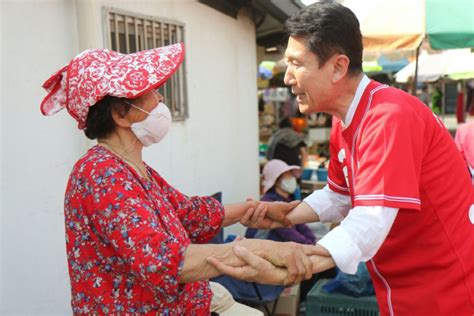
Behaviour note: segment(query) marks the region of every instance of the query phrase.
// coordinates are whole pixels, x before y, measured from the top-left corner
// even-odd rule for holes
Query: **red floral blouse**
[[[103,147],[95,145],[76,163],[70,176],[65,196],[65,218],[67,254],[72,293],[72,306],[74,314],[127,314],[144,313],[166,315],[197,315],[208,314],[212,295],[207,282],[179,283],[179,275],[183,265],[185,248],[191,243],[203,243],[212,238],[220,228],[224,214],[223,206],[211,197],[189,197],[172,188],[156,171],[146,166],[153,181],[141,177],[126,163]]]

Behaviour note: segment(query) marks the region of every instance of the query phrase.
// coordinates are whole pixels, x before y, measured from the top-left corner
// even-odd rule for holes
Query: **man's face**
[[[329,98],[331,92],[333,69],[331,62],[331,58],[320,68],[317,56],[305,47],[305,39],[302,37],[290,37],[286,51],[285,56],[288,67],[286,71],[284,80],[285,84],[291,86],[292,92],[296,97],[301,112],[306,114],[316,112],[324,112],[328,106],[331,106]]]

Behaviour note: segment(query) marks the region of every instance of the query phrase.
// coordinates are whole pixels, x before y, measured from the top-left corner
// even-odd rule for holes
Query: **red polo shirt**
[[[429,108],[414,97],[399,90],[372,81],[365,90],[350,125],[344,128],[340,120],[334,119],[331,135],[331,158],[328,183],[331,189],[341,194],[350,194],[354,206],[385,206],[399,209],[397,217],[387,237],[378,252],[367,265],[373,280],[381,313],[385,315],[474,315],[474,225],[469,216],[469,210],[474,201],[474,194],[467,167],[452,138],[439,119],[431,112]]]

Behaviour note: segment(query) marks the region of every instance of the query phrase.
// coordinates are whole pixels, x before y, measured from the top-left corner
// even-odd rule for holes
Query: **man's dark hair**
[[[285,28],[289,36],[295,37],[306,36],[306,43],[309,50],[317,55],[321,68],[326,62],[326,61],[336,53],[344,54],[350,59],[349,72],[353,74],[362,72],[362,58],[363,50],[362,37],[359,23],[354,13],[346,7],[336,2],[328,1],[315,3],[301,10],[288,19],[285,24]]]
[[[112,116],[112,111],[118,111],[119,115],[125,116],[129,111],[131,106],[125,102],[127,100],[107,95],[105,97],[89,108],[88,115],[86,121],[85,135],[90,139],[98,139],[106,137],[114,131],[116,126]]]

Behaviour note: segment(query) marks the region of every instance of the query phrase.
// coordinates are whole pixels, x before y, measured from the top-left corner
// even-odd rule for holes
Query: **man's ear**
[[[349,68],[350,61],[348,57],[346,55],[342,54],[337,54],[332,58],[334,58],[333,63],[333,77],[332,79],[333,83],[336,83],[346,76],[347,73]]]
[[[112,108],[111,113],[113,119],[116,125],[122,127],[127,127],[127,128],[131,126],[131,124],[128,119],[126,114],[121,112],[117,107],[113,107],[115,108]]]

